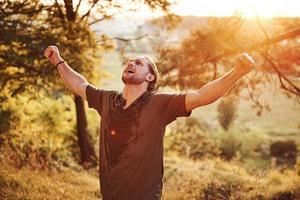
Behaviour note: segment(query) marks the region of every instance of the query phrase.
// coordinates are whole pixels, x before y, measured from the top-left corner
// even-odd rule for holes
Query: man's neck
[[[126,108],[128,107],[138,98],[145,92],[147,91],[147,84],[146,86],[142,84],[140,85],[124,85],[123,91],[122,95],[125,100],[126,98],[126,104],[124,108]]]

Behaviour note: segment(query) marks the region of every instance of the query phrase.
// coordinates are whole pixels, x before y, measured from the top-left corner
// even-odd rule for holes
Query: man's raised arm
[[[208,83],[198,90],[191,92],[187,93],[185,102],[187,111],[191,111],[196,108],[200,106],[207,105],[214,102],[215,101],[221,97],[226,94],[241,77],[251,71],[254,66],[254,60],[249,55],[244,53],[245,54],[240,54],[236,56],[235,63],[235,67],[228,72],[220,78]]]
[[[84,77],[72,69],[62,58],[59,53],[58,47],[54,46],[50,46],[46,48],[44,52],[44,56],[47,57],[52,64],[56,65],[60,75],[64,82],[64,83],[69,90],[73,93],[80,96],[84,99],[86,99],[86,88],[89,83],[88,82]]]

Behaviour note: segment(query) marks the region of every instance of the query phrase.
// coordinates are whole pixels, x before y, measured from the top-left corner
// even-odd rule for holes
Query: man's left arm
[[[192,92],[186,93],[185,105],[187,111],[191,111],[197,107],[207,105],[212,103],[220,98],[226,94],[240,78],[246,74],[251,71],[254,66],[254,60],[248,54],[244,53],[245,54],[240,54],[236,56],[235,61],[235,67],[225,74],[220,78],[215,80],[208,83],[198,90]]]

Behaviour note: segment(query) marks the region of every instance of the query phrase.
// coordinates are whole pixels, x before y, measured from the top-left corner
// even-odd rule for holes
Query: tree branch
[[[57,0],[55,0],[55,4],[58,10],[60,17],[60,18],[63,24],[65,21],[65,17],[60,7],[60,5],[59,5]]]
[[[89,23],[89,27],[90,26],[94,24],[105,20],[111,18],[118,13],[115,13],[111,15],[105,15],[101,18],[93,21],[94,22]]]
[[[76,16],[78,14],[78,10],[81,4],[82,0],[79,0],[79,1],[76,7],[75,12]]]
[[[263,26],[262,25],[258,16],[257,14],[256,17],[256,21],[260,28],[263,32],[267,39],[268,40],[270,40],[270,38],[267,32]]]
[[[298,87],[294,84],[283,74],[281,72],[273,61],[268,55],[262,52],[260,52],[263,57],[270,63],[272,67],[275,71],[277,74],[281,85],[283,89],[294,94],[298,96],[300,96],[300,88]],[[284,79],[293,89],[288,88],[283,82]]]
[[[110,39],[114,40],[118,40],[120,41],[127,42],[137,40],[143,39],[144,38],[148,36],[150,34],[144,34],[144,35],[136,37],[137,38],[128,38],[114,37]]]
[[[257,50],[263,47],[268,46],[275,43],[279,42],[286,39],[290,39],[300,35],[300,27],[298,27],[294,29],[287,32],[273,37],[268,39],[263,40],[263,41],[258,43],[251,46],[236,50],[228,51],[222,53],[218,55],[212,57],[207,60],[205,62],[217,60],[221,58],[222,57],[238,53],[242,51],[248,51]]]
[[[208,62],[215,62],[217,61],[223,57],[239,53],[243,51],[247,51],[258,50],[263,47],[271,45],[286,39],[291,39],[299,35],[300,35],[300,27],[298,27],[282,34],[269,38],[266,39],[261,42],[255,44],[250,46],[238,49],[232,50],[228,50],[214,56],[208,57],[199,61],[199,58],[193,60],[188,64],[192,66],[198,65],[201,65]]]
[[[80,21],[81,21],[85,18],[89,16],[91,11],[95,6],[98,2],[100,0],[94,0],[93,4],[92,5],[88,11],[81,17]]]
[[[105,14],[104,14],[102,18],[98,19],[96,19],[92,22],[89,23],[89,25],[92,25],[96,23],[100,22],[104,20],[112,18],[113,16],[122,14],[130,12],[137,10],[135,9],[130,8],[128,9],[117,12],[114,13],[109,15]]]

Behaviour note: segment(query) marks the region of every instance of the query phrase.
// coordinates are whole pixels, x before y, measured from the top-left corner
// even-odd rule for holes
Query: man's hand
[[[73,93],[77,95],[83,97],[81,98],[86,99],[86,88],[89,83],[87,82],[85,78],[75,71],[65,62],[59,66],[58,67],[58,71],[64,82],[67,88]],[[56,65],[60,62],[63,61],[62,57],[60,56],[58,48],[55,46],[49,46],[45,49],[44,54],[44,56],[48,58],[48,59],[52,64]]]
[[[238,54],[235,59],[235,70],[238,74],[243,75],[244,75],[250,72],[253,68],[255,64],[255,62],[252,57],[248,54],[246,53],[242,53],[244,54]]]
[[[52,46],[49,46],[45,49],[44,54],[45,58],[46,56],[50,62],[55,65],[60,62],[63,61],[62,57],[60,55],[58,48],[56,46],[50,45]]]

